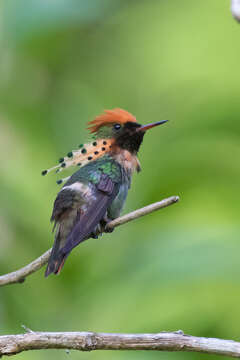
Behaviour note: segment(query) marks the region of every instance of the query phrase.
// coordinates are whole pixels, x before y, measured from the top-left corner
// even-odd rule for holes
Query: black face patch
[[[127,122],[122,129],[120,134],[116,137],[116,142],[118,146],[131,152],[132,153],[137,153],[141,144],[142,143],[145,132],[140,131],[138,132],[136,131],[141,125],[137,123],[131,122]]]

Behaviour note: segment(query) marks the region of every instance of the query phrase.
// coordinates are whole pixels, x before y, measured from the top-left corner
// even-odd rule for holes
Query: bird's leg
[[[100,222],[102,232],[110,233],[113,232],[114,228],[108,228],[107,225],[108,223],[112,221],[113,220],[109,218],[107,214],[108,213],[106,213],[103,218]]]
[[[94,239],[98,239],[99,235],[101,236],[102,235],[102,231],[100,230],[102,230],[100,224],[98,224],[93,231],[90,236],[90,237]]]
[[[98,239],[99,236],[102,236],[102,233],[107,232],[105,233],[109,233],[113,232],[114,229],[109,228],[108,229],[107,224],[113,220],[109,218],[108,218],[107,214],[105,214],[105,216],[103,218],[95,228],[92,232],[90,236],[91,238]]]

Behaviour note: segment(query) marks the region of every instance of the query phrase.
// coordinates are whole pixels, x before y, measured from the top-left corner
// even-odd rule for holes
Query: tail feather
[[[67,257],[67,255],[65,255],[63,256],[59,251],[59,258],[53,259],[49,261],[47,268],[45,272],[45,277],[49,276],[51,273],[58,274],[60,273],[63,266]]]
[[[62,224],[57,224],[57,227],[55,236],[55,240],[48,263],[45,273],[45,277],[49,276],[51,273],[58,274],[59,274],[64,264],[66,259],[69,254],[64,254],[60,251],[64,245],[66,241],[67,235],[68,232],[65,231],[63,222]]]
[[[63,254],[61,250],[65,245],[67,241],[68,235],[71,233],[72,229],[79,219],[80,218],[80,214],[77,210],[73,210],[66,212],[59,221],[55,221],[53,232],[55,229],[55,239],[54,243],[45,273],[45,278],[52,273],[59,274],[64,264],[64,263],[70,252]]]

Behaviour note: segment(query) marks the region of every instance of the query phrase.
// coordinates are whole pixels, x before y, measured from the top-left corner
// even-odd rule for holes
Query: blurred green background
[[[181,330],[192,335],[240,340],[240,257],[239,222],[240,200],[239,182],[240,170],[239,162],[240,152],[239,91],[240,26],[232,19],[228,1],[211,0],[199,2],[188,0],[177,1],[71,0],[5,0],[0,3],[0,230],[1,237],[0,274],[10,272],[26,264],[47,250],[54,241],[49,220],[54,199],[59,189],[54,174],[41,178],[41,170],[54,165],[58,159],[87,138],[86,123],[105,109],[121,107],[133,113],[141,124],[168,118],[170,123],[147,134],[139,155],[143,171],[135,176],[124,213],[171,195],[180,195],[180,203],[125,225],[98,240],[88,240],[72,252],[60,276],[45,279],[43,269],[28,278],[24,284],[7,286],[0,289],[0,334],[22,332],[21,323],[36,331],[152,332]],[[207,359],[208,355],[189,353],[176,353],[101,351],[89,353],[72,352],[69,356],[63,350],[50,350],[18,354],[19,359],[150,359]]]

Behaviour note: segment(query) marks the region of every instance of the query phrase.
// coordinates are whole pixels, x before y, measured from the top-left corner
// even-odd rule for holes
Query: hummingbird
[[[142,126],[131,113],[119,108],[107,110],[88,123],[88,129],[93,136],[93,141],[79,145],[79,149],[71,151],[67,156],[59,159],[59,164],[50,169],[42,171],[43,176],[53,170],[59,172],[71,166],[80,166],[79,170],[71,176],[57,181],[58,184],[66,182],[58,193],[54,203],[50,222],[54,222],[55,239],[45,274],[46,278],[50,273],[59,274],[67,258],[72,250],[83,241],[90,238],[96,238],[104,232],[113,231],[107,228],[108,223],[119,216],[123,208],[131,183],[132,174],[141,170],[137,155],[144,136],[147,130],[165,123],[167,119]]]

